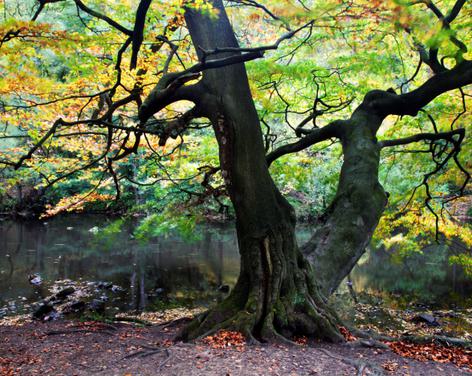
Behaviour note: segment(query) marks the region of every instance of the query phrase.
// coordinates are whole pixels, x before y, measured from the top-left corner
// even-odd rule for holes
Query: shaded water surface
[[[29,222],[0,221],[0,316],[28,311],[28,305],[48,295],[53,281],[68,280],[88,282],[106,282],[123,288],[110,295],[113,305],[122,310],[156,310],[174,305],[205,305],[223,298],[225,294],[217,289],[225,285],[233,287],[239,272],[239,257],[235,232],[231,226],[198,228],[199,240],[188,241],[174,235],[142,241],[135,240],[132,235],[135,228],[132,223],[114,227],[111,219],[94,216],[68,216],[47,221]],[[420,304],[437,304],[444,308],[459,306],[463,308],[471,307],[472,284],[458,267],[449,266],[447,260],[448,251],[440,248],[428,250],[428,257],[413,256],[400,263],[394,263],[390,254],[384,251],[376,251],[365,257],[352,273],[352,280],[356,291],[384,295],[394,306],[414,302]],[[33,286],[29,280],[33,275],[39,275],[43,281],[40,286]],[[308,231],[300,230],[298,235],[301,241],[307,239]]]

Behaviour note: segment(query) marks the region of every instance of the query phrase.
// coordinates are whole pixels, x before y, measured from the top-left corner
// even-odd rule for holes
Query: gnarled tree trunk
[[[250,338],[274,340],[292,336],[298,333],[335,341],[343,340],[338,330],[338,320],[335,315],[327,306],[320,293],[311,267],[298,248],[295,236],[295,218],[293,209],[278,191],[269,174],[258,116],[251,96],[244,64],[238,64],[206,71],[198,85],[200,94],[195,103],[201,114],[211,120],[219,144],[221,169],[229,195],[234,206],[241,263],[240,275],[236,285],[228,298],[195,321],[182,334],[182,338],[195,338],[222,328],[238,330]],[[219,11],[218,18],[212,18],[194,10],[186,10],[185,19],[198,54],[203,59],[202,50],[213,50],[219,47],[238,47],[233,31],[220,0],[214,0],[213,4]],[[225,54],[217,54],[214,58],[222,58]]]
[[[140,107],[139,117],[143,125],[150,116],[174,101],[185,99],[195,102],[195,108],[182,117],[183,122],[196,117],[205,117],[211,120],[219,146],[221,172],[236,213],[236,222],[241,262],[240,276],[235,287],[228,298],[192,322],[182,333],[181,337],[187,339],[202,336],[222,328],[241,331],[250,338],[269,340],[286,338],[299,333],[334,341],[342,340],[338,327],[340,323],[334,312],[328,307],[325,297],[332,293],[362,255],[376,227],[387,202],[387,196],[378,180],[380,148],[424,140],[445,139],[454,145],[456,154],[465,135],[463,128],[441,133],[423,133],[403,139],[377,142],[376,134],[386,116],[391,114],[415,116],[420,109],[442,93],[472,83],[472,62],[464,60],[451,69],[441,69],[421,86],[409,93],[398,95],[392,90],[373,90],[366,95],[362,103],[348,120],[334,122],[324,127],[312,130],[297,142],[283,146],[271,152],[266,159],[258,116],[253,102],[243,61],[263,56],[259,54],[238,55],[238,45],[221,0],[212,0],[212,4],[218,11],[217,15],[207,15],[192,9],[186,9],[185,20],[201,63],[182,72],[165,74]],[[298,151],[332,137],[342,140],[344,159],[336,197],[320,221],[320,225],[311,239],[300,252],[295,237],[295,217],[293,209],[279,192],[269,174],[268,163],[285,154]],[[184,84],[196,79],[203,70],[203,79],[193,85]],[[218,48],[226,48],[226,53],[218,52]]]
[[[303,248],[303,252],[313,265],[323,292],[327,296],[335,291],[339,284],[348,274],[365,251],[386,205],[387,196],[378,180],[378,169],[381,147],[403,145],[421,140],[444,140],[453,145],[454,149],[446,160],[458,154],[466,130],[459,128],[447,132],[423,133],[402,139],[377,142],[376,135],[383,121],[388,115],[415,116],[426,105],[444,92],[472,83],[472,61],[462,60],[452,69],[441,69],[421,86],[411,92],[398,95],[392,90],[373,90],[367,93],[362,103],[354,112],[349,120],[335,122],[321,130],[332,138],[331,132],[342,141],[344,157],[337,193],[334,200],[322,218],[320,225],[311,239]],[[290,151],[294,147],[285,147],[284,151],[272,154],[284,154],[286,149]],[[471,175],[466,173],[465,187]],[[323,136],[320,131],[312,138]]]

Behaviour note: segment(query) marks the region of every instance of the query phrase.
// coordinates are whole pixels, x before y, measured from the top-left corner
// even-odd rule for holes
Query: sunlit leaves
[[[82,194],[66,197],[61,198],[57,204],[53,206],[52,205],[48,205],[47,209],[42,217],[45,218],[57,215],[57,214],[65,212],[81,212],[85,208],[87,204],[99,202],[108,202],[112,200],[113,196],[105,194],[101,194],[94,192],[89,192],[91,193]]]
[[[418,65],[418,49],[436,48],[447,66],[457,60],[459,48],[453,39],[458,37],[466,46],[470,45],[470,5],[466,5],[462,13],[452,26],[446,28],[428,8],[428,2],[384,1],[312,1],[260,0],[276,17],[254,7],[227,7],[241,46],[252,47],[274,43],[281,35],[313,20],[313,25],[280,44],[276,51],[268,51],[264,58],[247,64],[251,88],[258,112],[263,121],[262,132],[269,151],[296,138],[294,128],[313,111],[317,111],[316,119],[305,124],[305,129],[324,126],[333,120],[347,118],[369,90],[393,88],[397,93],[414,90],[431,76],[432,71],[423,64],[414,80],[409,80]],[[73,122],[106,115],[111,104],[137,91],[144,99],[162,75],[171,47],[163,41],[163,35],[179,47],[168,67],[169,72],[181,71],[196,62],[196,55],[184,25],[182,5],[188,5],[215,15],[207,1],[197,0],[192,2],[153,0],[146,21],[144,41],[138,57],[137,69],[130,71],[130,48],[121,57],[120,69],[116,70],[117,54],[127,37],[108,24],[77,9],[72,2],[49,3],[36,22],[30,22],[34,1],[16,2],[16,7],[3,5],[6,16],[0,28],[0,36],[12,31],[19,32],[1,46],[0,67],[1,123],[3,136],[16,138],[1,139],[1,157],[13,164],[42,138],[58,118]],[[5,177],[10,190],[17,184],[28,184],[43,189],[62,177],[68,176],[54,192],[55,206],[49,208],[50,214],[64,210],[80,210],[85,202],[104,202],[116,196],[113,176],[107,164],[120,150],[130,148],[139,141],[139,151],[113,164],[124,196],[137,211],[160,212],[159,218],[150,217],[143,225],[142,234],[170,230],[172,226],[192,229],[203,210],[218,206],[201,184],[205,171],[218,166],[218,150],[211,129],[190,130],[161,146],[155,135],[138,136],[134,131],[139,125],[136,100],[118,108],[107,121],[109,125],[88,123],[64,126],[40,147],[25,164],[28,168]],[[423,208],[427,195],[422,185],[410,201],[412,191],[421,184],[423,177],[436,166],[427,152],[429,144],[420,143],[382,152],[380,179],[389,195],[388,215],[378,229],[377,238],[393,237],[391,247],[402,249],[404,254],[415,252],[435,238],[436,216]],[[333,147],[328,142],[275,162],[270,169],[274,179],[302,215],[318,216],[330,203],[336,189],[341,153],[339,145]],[[467,87],[464,96],[457,92],[446,94],[437,99],[415,118],[387,118],[378,134],[379,139],[406,137],[422,131],[432,132],[467,126],[470,122],[470,94]],[[456,220],[455,203],[441,204],[457,193],[464,180],[464,173],[451,161],[428,182],[432,195],[429,205],[439,214],[441,234],[448,240],[457,239],[469,245],[470,230]],[[121,0],[105,2],[89,0],[87,6],[109,16],[128,29],[133,28],[137,2]],[[188,103],[178,103],[155,115],[158,120],[172,118],[188,109]],[[467,136],[458,159],[469,170],[471,144]],[[215,172],[209,179],[214,189],[224,186],[221,175]],[[454,1],[437,2],[444,14],[449,13]],[[313,108],[316,96],[325,104]],[[195,123],[193,128],[202,128],[204,123]]]
[[[449,258],[449,263],[453,265],[455,264],[461,266],[466,274],[470,277],[472,278],[472,258],[471,256],[464,253],[464,254],[455,255],[450,257]]]

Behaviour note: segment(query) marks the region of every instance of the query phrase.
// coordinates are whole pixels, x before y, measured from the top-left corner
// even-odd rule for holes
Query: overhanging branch
[[[220,68],[253,60],[264,57],[265,51],[277,49],[281,42],[291,38],[300,31],[308,27],[312,26],[314,21],[311,21],[295,30],[289,32],[281,36],[274,44],[259,47],[251,48],[224,47],[211,50],[205,50],[200,47],[199,52],[200,62],[183,71],[170,73],[163,76],[144,102],[139,111],[139,119],[143,123],[153,115],[171,103],[183,99],[188,99],[187,95],[194,90],[182,86],[187,82],[199,78],[199,73],[206,70]],[[206,57],[221,53],[231,53],[231,55],[210,60]],[[180,88],[184,89],[185,95],[177,95],[182,92]]]
[[[416,89],[408,93],[398,95],[392,90],[385,91],[381,90],[374,90],[370,92],[365,96],[363,104],[358,109],[376,113],[381,118],[391,115],[398,115],[403,116],[405,115],[416,116],[421,109],[441,94],[456,89],[472,84],[472,61],[465,60],[450,70],[440,72],[429,79],[422,85]]]
[[[465,130],[462,128],[448,132],[430,133],[420,133],[409,137],[398,139],[380,141],[378,145],[382,148],[405,145],[416,142],[423,141],[428,141],[447,140],[451,141],[454,140],[454,136],[458,135],[462,139],[465,135]]]
[[[205,61],[207,57],[215,54],[231,52],[232,53],[242,53],[240,52],[249,53],[255,53],[259,52],[263,54],[265,51],[272,50],[276,50],[282,42],[291,38],[303,29],[308,28],[313,26],[314,22],[313,20],[309,22],[294,30],[292,30],[284,34],[273,43],[274,44],[264,46],[254,47],[217,47],[211,50],[206,50],[200,47],[198,48],[202,53],[201,61]]]
[[[133,31],[123,26],[106,15],[100,13],[88,7],[80,0],[74,0],[74,1],[79,8],[86,13],[94,17],[102,20],[107,23],[111,26],[128,36],[132,36],[133,35]]]
[[[327,140],[331,138],[341,138],[342,136],[343,121],[339,120],[331,123],[322,128],[318,128],[313,130],[309,134],[302,138],[298,141],[294,143],[284,145],[276,149],[267,155],[266,158],[268,165],[269,165],[275,160],[284,155],[297,152],[305,149],[317,143]]]

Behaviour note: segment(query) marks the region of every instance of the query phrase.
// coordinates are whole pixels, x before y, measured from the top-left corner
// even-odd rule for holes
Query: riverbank
[[[183,324],[182,320],[163,325],[139,326],[135,324],[118,322],[111,324],[94,321],[85,322],[61,320],[50,322],[11,322],[0,326],[0,337],[3,343],[0,349],[0,375],[7,375],[123,375],[232,375],[370,375],[374,374],[409,375],[466,375],[471,373],[472,369],[465,366],[459,367],[453,364],[428,361],[423,362],[400,356],[388,348],[377,348],[353,347],[348,343],[340,345],[321,343],[306,343],[303,339],[296,346],[278,345],[246,345],[237,338],[213,338],[189,344],[171,341]]]
[[[154,311],[179,306],[207,306],[224,298],[226,289],[235,285],[238,276],[240,259],[235,231],[232,226],[200,226],[191,232],[199,238],[189,238],[171,231],[159,236],[141,239],[136,223],[112,220],[101,216],[68,216],[37,222],[0,221],[0,316],[33,312],[36,303],[56,293],[56,285],[75,287],[80,296],[71,295],[71,301],[84,301],[83,291],[91,294],[90,300],[101,300],[113,314],[119,311]],[[373,306],[382,305],[415,312],[427,310],[465,310],[472,307],[472,284],[462,268],[449,262],[449,258],[456,253],[436,246],[420,254],[415,253],[398,262],[394,253],[382,248],[368,251],[351,273],[349,283],[343,283],[341,289],[350,286],[353,293],[358,294],[358,302],[366,302]],[[301,226],[297,230],[297,240],[303,245],[311,235],[312,229]],[[375,299],[364,299],[363,293],[375,295]],[[30,283],[39,279],[40,283]]]
[[[461,359],[460,353],[451,348],[434,348],[428,345],[418,348],[403,345],[398,350],[401,354],[424,353],[424,363],[400,356],[388,348],[353,348],[349,345],[331,345],[299,341],[302,345],[294,347],[266,346],[228,346],[213,348],[211,343],[184,344],[170,342],[178,329],[178,325],[163,327],[161,323],[194,314],[223,299],[234,284],[239,273],[239,255],[234,230],[223,226],[207,226],[198,229],[200,239],[188,240],[171,233],[142,242],[135,238],[135,227],[127,223],[117,226],[105,217],[70,217],[34,223],[6,221],[0,224],[1,245],[0,250],[0,338],[5,340],[0,347],[0,375],[139,375],[356,375],[363,366],[365,376],[374,369],[392,375],[448,375],[465,374],[466,370],[451,363],[444,364],[427,360],[453,360],[462,365],[470,358]],[[405,263],[393,263],[389,253],[381,250],[369,253],[352,272],[350,278],[331,299],[343,321],[363,330],[370,330],[392,336],[446,336],[471,341],[472,325],[470,281],[447,262],[447,253],[440,249],[428,250],[428,262],[418,255],[408,258]],[[144,327],[122,322],[122,315],[153,324]],[[45,322],[31,321],[32,312],[36,312],[42,304],[51,309],[35,316]],[[296,233],[301,243],[310,233],[302,228]],[[26,313],[25,320],[19,321],[13,317]]]

